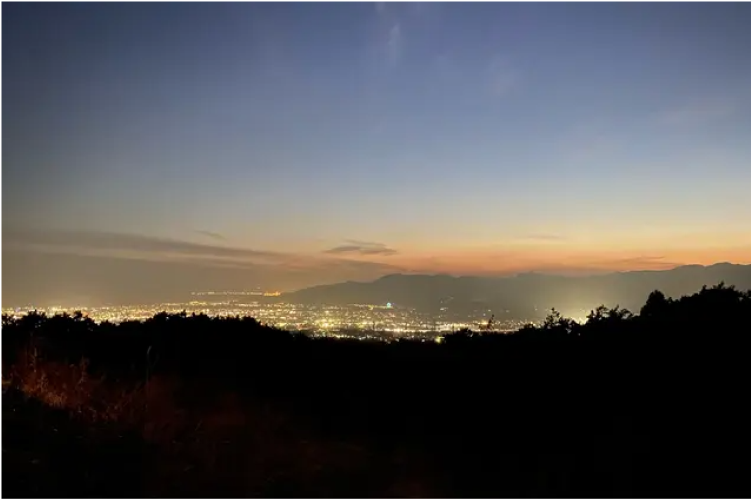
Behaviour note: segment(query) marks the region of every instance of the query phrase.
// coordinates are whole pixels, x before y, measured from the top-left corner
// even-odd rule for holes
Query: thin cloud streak
[[[392,8],[381,2],[375,3],[377,34],[374,41],[376,50],[379,54],[378,57],[390,67],[397,65],[401,58],[403,46],[403,31],[401,20],[401,16]]]
[[[225,241],[227,238],[221,234],[215,232],[204,230],[196,230],[195,232],[198,234],[205,236],[212,239],[221,241]]]
[[[599,262],[594,262],[590,268],[609,270],[624,270],[628,271],[643,270],[665,270],[677,267],[686,264],[682,262],[666,260],[666,256],[657,256],[642,255],[620,259],[606,260]]]
[[[346,240],[347,244],[338,246],[324,251],[324,253],[331,254],[339,254],[354,253],[365,256],[373,256],[375,255],[386,256],[396,255],[397,251],[381,243],[367,242],[352,240]]]
[[[85,248],[90,250],[113,251],[121,250],[145,253],[170,253],[189,256],[201,256],[271,260],[278,260],[287,258],[286,254],[278,252],[247,249],[195,243],[165,238],[160,238],[142,235],[92,231],[56,231],[10,230],[3,235],[9,243],[54,247],[77,248]]]
[[[396,23],[390,28],[387,43],[387,50],[388,62],[392,65],[397,64],[401,56],[402,50],[402,34],[400,24]]]
[[[67,231],[5,230],[3,250],[14,251],[25,251],[48,254],[63,254],[81,256],[96,256],[162,262],[179,262],[200,266],[244,269],[273,268],[283,271],[304,270],[313,272],[319,270],[323,272],[336,268],[373,271],[382,268],[383,272],[395,270],[395,266],[384,266],[375,262],[362,262],[330,257],[320,257],[312,255],[268,251],[203,244],[141,235],[101,232]],[[365,255],[390,254],[395,251],[375,243],[357,246]]]

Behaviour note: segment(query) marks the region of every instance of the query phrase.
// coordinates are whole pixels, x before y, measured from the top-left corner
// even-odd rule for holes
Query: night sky
[[[3,301],[41,294],[96,293],[99,288],[150,279],[156,284],[188,271],[196,278],[180,286],[242,287],[249,283],[284,289],[347,279],[368,279],[399,271],[487,274],[533,270],[566,271],[657,269],[688,263],[751,262],[751,4],[531,4],[398,4],[88,3],[72,4],[4,3],[2,9]],[[88,277],[77,283],[71,267]]]

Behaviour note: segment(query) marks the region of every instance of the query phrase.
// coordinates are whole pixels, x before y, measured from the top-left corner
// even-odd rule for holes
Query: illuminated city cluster
[[[191,296],[253,296],[276,297],[281,296],[281,292],[277,291],[257,291],[205,291],[191,292]]]
[[[242,303],[235,301],[194,301],[184,303],[164,303],[149,305],[86,307],[60,307],[3,309],[3,314],[20,317],[32,309],[50,315],[66,313],[71,314],[79,311],[96,322],[119,323],[128,320],[146,320],[161,312],[176,314],[184,311],[189,314],[204,314],[211,317],[252,317],[264,324],[291,331],[300,331],[315,336],[340,337],[367,339],[409,338],[432,338],[464,328],[477,330],[487,328],[489,314],[486,310],[462,319],[450,318],[444,313],[434,316],[408,308],[396,307],[391,304],[381,305],[356,304],[344,306],[254,302]],[[492,323],[492,331],[499,332],[515,331],[530,321],[504,320]]]

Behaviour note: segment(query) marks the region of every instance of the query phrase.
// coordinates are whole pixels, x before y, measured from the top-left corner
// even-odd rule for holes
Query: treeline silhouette
[[[313,338],[264,326],[252,318],[211,318],[204,315],[160,314],[144,322],[96,323],[80,314],[49,317],[34,312],[17,319],[3,316],[3,375],[20,391],[77,413],[106,414],[98,419],[137,430],[163,467],[168,458],[206,451],[205,444],[175,447],[210,419],[219,420],[209,438],[233,443],[212,447],[213,465],[190,465],[201,483],[166,472],[148,475],[143,491],[172,495],[294,495],[585,496],[748,496],[749,392],[751,313],[751,293],[720,284],[674,300],[654,291],[637,315],[625,309],[599,307],[581,325],[553,311],[541,326],[529,325],[510,335],[463,330],[445,337],[444,343],[411,341],[375,342]],[[250,478],[240,463],[281,452],[295,455],[294,471],[270,485],[267,477]],[[83,378],[97,381],[97,392],[74,404],[48,392],[75,391]],[[286,437],[258,445],[257,437],[271,417]],[[319,441],[318,455],[302,457],[298,443]],[[162,433],[172,439],[166,443],[153,436]],[[255,446],[250,452],[246,442],[252,438]]]

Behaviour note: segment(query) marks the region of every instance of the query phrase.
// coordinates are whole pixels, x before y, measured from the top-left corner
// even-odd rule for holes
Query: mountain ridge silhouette
[[[521,316],[540,315],[552,308],[563,309],[593,309],[602,304],[609,306],[619,305],[633,310],[641,306],[651,291],[658,289],[663,290],[666,296],[677,297],[699,291],[703,285],[710,286],[723,282],[743,290],[751,289],[751,265],[719,262],[711,265],[685,265],[666,270],[641,270],[577,276],[529,272],[506,276],[454,276],[446,274],[389,274],[372,281],[354,281],[314,286],[281,295],[282,301],[306,304],[346,305],[351,304],[392,304],[429,311],[436,311],[449,300],[454,311],[463,313],[480,308]]]

